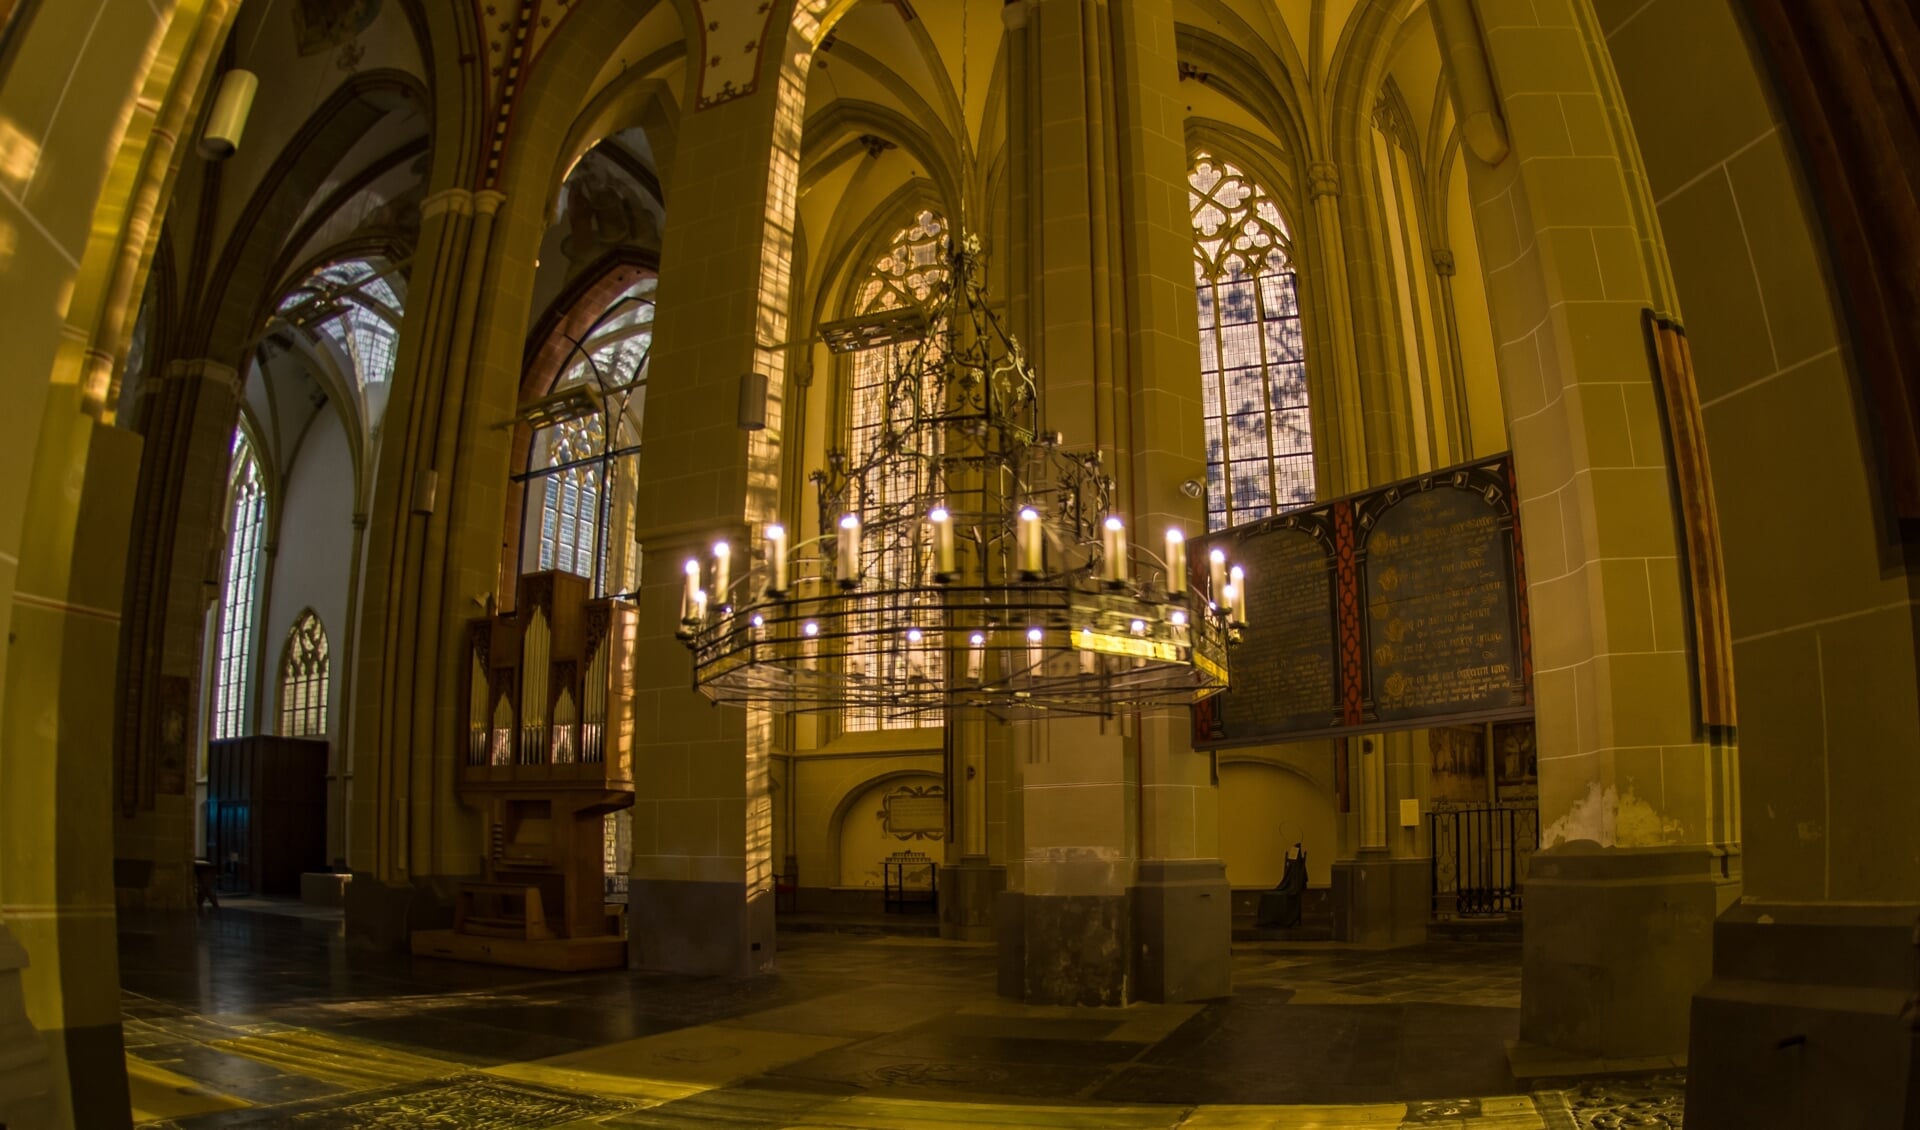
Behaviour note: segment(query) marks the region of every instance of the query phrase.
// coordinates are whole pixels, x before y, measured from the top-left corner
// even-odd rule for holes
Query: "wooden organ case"
[[[566,572],[540,572],[520,578],[516,612],[470,622],[463,662],[467,721],[458,755],[459,798],[483,814],[486,839],[482,881],[460,884],[453,929],[415,932],[411,944],[416,954],[554,970],[619,968],[627,964],[624,925],[604,901],[604,816],[633,804],[631,684],[637,611],[629,602],[590,598],[587,580]]]

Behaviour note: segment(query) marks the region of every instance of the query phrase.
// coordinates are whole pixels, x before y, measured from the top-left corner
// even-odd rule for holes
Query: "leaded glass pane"
[[[1314,493],[1303,345],[1290,239],[1277,206],[1266,191],[1233,164],[1200,153],[1189,176],[1200,328],[1203,402],[1208,442],[1207,510],[1209,530],[1255,521],[1287,507],[1311,503]]]

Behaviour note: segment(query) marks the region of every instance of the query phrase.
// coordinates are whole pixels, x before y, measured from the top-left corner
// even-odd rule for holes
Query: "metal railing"
[[[1437,918],[1507,915],[1520,912],[1528,861],[1539,845],[1538,808],[1530,807],[1484,807],[1433,811],[1430,815],[1431,856],[1433,863],[1433,914]]]

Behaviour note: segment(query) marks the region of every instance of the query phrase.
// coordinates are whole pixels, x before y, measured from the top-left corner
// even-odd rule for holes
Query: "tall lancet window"
[[[1201,152],[1190,173],[1190,205],[1194,231],[1208,472],[1207,519],[1210,531],[1250,522],[1314,501],[1315,487],[1305,357],[1290,238],[1277,207],[1265,190],[1235,165]]]
[[[236,738],[248,733],[252,720],[250,691],[256,629],[261,548],[266,516],[264,491],[257,459],[243,432],[235,432],[229,494],[228,549],[222,593],[218,644],[214,675],[212,738]]]
[[[280,735],[292,737],[324,737],[327,732],[329,665],[328,642],[322,623],[311,610],[306,610],[296,621],[289,632],[281,662],[280,687]]]
[[[522,557],[522,569],[567,571],[593,581],[595,595],[630,595],[638,586],[639,553],[631,537],[637,473],[637,443],[642,423],[655,310],[655,281],[650,275],[615,297],[585,335],[581,349],[573,351],[552,390],[556,396],[584,386],[598,391],[597,405],[537,429],[529,453],[529,510],[533,523],[526,531],[530,553]]]
[[[909,225],[899,230],[854,293],[852,316],[862,316],[927,303],[936,287],[947,279],[947,222],[936,212],[920,211]],[[888,420],[930,406],[889,401],[889,378],[911,359],[917,344],[909,341],[854,353],[848,385],[848,450],[860,459],[876,451]],[[876,665],[873,675],[891,680],[905,677],[910,666],[919,665],[936,679],[943,654],[935,647],[913,648],[905,645],[880,655],[851,658],[847,662]],[[845,731],[904,729],[939,724],[937,720],[892,714],[880,708],[858,708],[845,711],[842,721]],[[867,576],[898,577],[915,567],[909,547],[869,549],[862,566]],[[894,481],[881,481],[868,506],[878,512],[911,497],[917,485],[909,470]]]

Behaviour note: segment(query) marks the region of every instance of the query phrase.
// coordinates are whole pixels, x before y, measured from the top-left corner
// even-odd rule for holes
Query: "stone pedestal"
[[[1739,894],[1735,857],[1724,849],[1701,845],[1665,848],[1604,848],[1590,841],[1573,841],[1533,855],[1525,887],[1521,1042],[1569,1055],[1611,1059],[1647,1059],[1683,1055],[1687,1049],[1688,1015],[1693,996],[1707,982],[1712,968],[1712,928],[1719,911]]]
[[[1121,1006],[1129,1002],[1131,900],[1125,895],[1033,895],[1009,891],[1000,894],[996,909],[999,961],[998,992],[1033,1005]]]
[[[451,928],[454,917],[454,890],[459,879],[450,877],[396,884],[381,883],[371,872],[354,872],[344,887],[343,898],[345,934],[349,944],[358,948],[408,952],[413,931]]]
[[[53,1116],[52,1078],[49,1069],[47,1047],[27,1017],[20,972],[28,963],[26,952],[5,927],[0,924],[0,1126],[31,1126],[51,1123]]]
[[[771,971],[775,954],[775,914],[772,888],[754,892],[739,882],[672,880],[635,877],[629,881],[628,952],[631,969],[702,976],[748,976]]]
[[[1431,916],[1432,860],[1421,858],[1392,858],[1383,853],[1362,852],[1357,859],[1334,861],[1331,877],[1335,940],[1373,946],[1417,945],[1425,941]]]
[[[1712,1129],[1794,1125],[1903,1130],[1920,1124],[1920,1038],[1916,1038],[1916,1000],[1920,1000],[1920,906],[1767,905],[1743,903],[1730,908],[1714,925],[1712,977],[1692,999],[1686,1108],[1688,1127]]]
[[[939,873],[939,905],[941,938],[963,941],[992,941],[995,936],[996,904],[1006,885],[1006,867],[979,862],[966,862],[942,867]]]
[[[1134,949],[1133,997],[1156,1002],[1179,1002],[1221,998],[1231,995],[1231,895],[1223,860],[1151,860],[1139,862],[1137,884],[1132,888]]]

